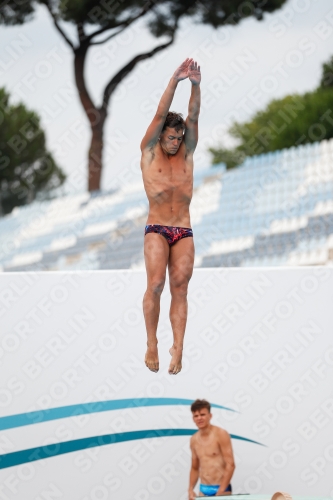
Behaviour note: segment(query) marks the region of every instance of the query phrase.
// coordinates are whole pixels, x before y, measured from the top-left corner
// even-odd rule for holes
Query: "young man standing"
[[[234,472],[235,468],[233,453],[230,436],[227,431],[210,423],[212,417],[210,403],[205,400],[197,400],[191,405],[191,409],[194,421],[199,430],[191,437],[190,446],[192,454],[192,459],[189,484],[189,500],[194,500],[196,496],[194,488],[199,478],[201,483],[199,496],[211,496],[230,495],[232,490],[230,482]]]
[[[170,317],[173,333],[173,344],[170,350],[171,358],[169,374],[177,374],[181,371],[183,343],[187,318],[187,296],[188,284],[193,272],[194,254],[193,234],[191,228],[189,208],[193,190],[193,156],[198,140],[198,119],[200,107],[200,83],[201,79],[200,66],[191,59],[186,59],[175,71],[160,101],[155,115],[141,143],[142,158],[141,165],[144,185],[149,203],[149,212],[145,231],[144,252],[147,277],[147,288],[143,301],[143,308],[147,333],[147,350],[145,358],[146,365],[153,373],[159,370],[159,361],[156,336],[160,307],[160,297],[163,289],[168,267],[171,297]],[[188,110],[188,115],[185,121],[179,113],[168,112],[178,83],[187,78],[191,81],[191,93]]]

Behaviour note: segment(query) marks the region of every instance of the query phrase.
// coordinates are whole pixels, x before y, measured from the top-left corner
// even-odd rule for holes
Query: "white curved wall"
[[[129,398],[156,398],[205,398],[215,404],[232,408],[235,412],[213,408],[213,423],[225,427],[231,434],[259,442],[265,446],[233,438],[237,469],[233,481],[234,493],[272,493],[279,489],[298,495],[333,496],[331,476],[333,457],[333,403],[332,384],[333,362],[333,272],[327,268],[299,268],[295,269],[236,270],[216,269],[196,270],[190,285],[190,303],[183,372],[176,376],[168,376],[169,348],[172,342],[168,313],[169,293],[163,294],[159,336],[161,367],[158,374],[150,373],[144,365],[145,333],[141,304],[145,286],[145,276],[143,272],[123,271],[74,273],[2,274],[0,278],[0,306],[1,328],[0,355],[0,401],[1,417],[65,406]],[[76,500],[95,500],[117,498],[124,500],[185,499],[188,483],[189,463],[189,436],[162,436],[95,447],[3,468],[8,456],[0,459],[0,499],[46,500],[56,498]],[[188,405],[139,406],[133,408],[99,412],[41,422],[0,431],[0,451],[2,455],[39,447],[55,456],[60,447],[56,444],[101,435],[155,429],[194,429]],[[15,425],[16,419],[10,418],[6,422]],[[6,421],[0,417],[0,427]]]

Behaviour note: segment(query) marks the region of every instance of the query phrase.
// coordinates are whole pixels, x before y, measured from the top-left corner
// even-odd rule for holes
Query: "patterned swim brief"
[[[165,237],[170,247],[171,246],[183,238],[189,237],[193,237],[193,232],[191,228],[176,227],[170,226],[166,226],[154,224],[155,225],[149,225],[145,226],[145,235],[149,233],[156,233],[160,234]]]

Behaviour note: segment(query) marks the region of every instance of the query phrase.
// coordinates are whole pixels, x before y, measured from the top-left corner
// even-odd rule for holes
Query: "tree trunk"
[[[74,61],[75,78],[77,87],[79,92],[79,96],[85,112],[90,124],[91,132],[91,140],[88,155],[88,187],[89,191],[100,190],[100,185],[102,165],[103,139],[103,130],[107,112],[106,109],[98,109],[93,102],[86,87],[84,75],[84,70],[87,52],[89,48],[89,44],[81,44],[74,52],[75,56]]]
[[[102,166],[103,142],[103,135],[104,121],[101,120],[98,124],[92,127],[92,134],[90,146],[88,154],[88,189],[91,193],[91,191],[95,191],[100,189],[101,176]]]
[[[87,117],[90,123],[92,134],[88,157],[88,187],[89,191],[95,191],[100,189],[101,174],[102,168],[103,138],[103,131],[105,122],[108,112],[108,106],[111,96],[117,87],[126,76],[134,69],[138,62],[153,57],[156,53],[169,47],[174,42],[174,32],[170,41],[156,47],[150,51],[137,55],[119,71],[110,81],[104,90],[103,101],[101,107],[97,108],[90,96],[85,83],[84,70],[87,52],[89,48],[89,41],[81,42],[80,46],[74,50],[74,65],[75,79],[81,102]]]

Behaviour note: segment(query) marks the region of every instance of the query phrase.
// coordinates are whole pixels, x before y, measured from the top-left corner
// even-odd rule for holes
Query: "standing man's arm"
[[[200,89],[201,75],[200,68],[195,61],[192,61],[189,66],[188,75],[190,81],[192,85],[191,92],[190,101],[189,99],[188,115],[186,121],[185,142],[187,153],[193,153],[196,147],[198,140],[198,119],[200,110],[201,96]]]
[[[195,491],[194,493],[194,488],[199,478],[199,459],[194,449],[192,438],[191,437],[190,445],[192,456],[191,462],[191,466],[189,482],[189,500],[195,500],[196,496]]]
[[[226,494],[225,490],[229,485],[235,469],[235,466],[233,453],[230,436],[226,430],[219,429],[219,444],[223,457],[225,464],[225,469],[223,479],[220,485],[220,487],[215,496]]]
[[[192,59],[187,58],[177,69],[173,75],[167,87],[160,100],[156,113],[143,138],[141,144],[141,151],[152,148],[157,143],[168,113],[174,96],[175,91],[179,82],[180,81],[188,77],[188,68],[192,61]]]

